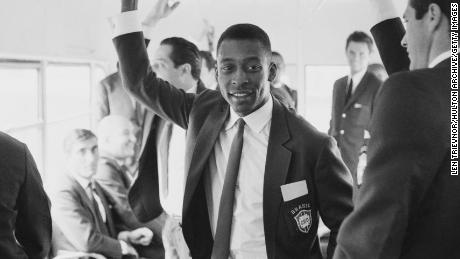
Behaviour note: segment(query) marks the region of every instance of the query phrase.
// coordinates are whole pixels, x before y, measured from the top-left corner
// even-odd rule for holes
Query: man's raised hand
[[[181,2],[174,2],[172,5],[168,4],[169,0],[157,0],[156,4],[153,7],[148,13],[146,17],[142,23],[145,26],[149,27],[153,26],[160,20],[167,17],[177,8],[180,3]]]

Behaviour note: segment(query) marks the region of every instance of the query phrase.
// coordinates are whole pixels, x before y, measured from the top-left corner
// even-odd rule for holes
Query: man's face
[[[180,65],[176,68],[173,62],[170,57],[172,50],[172,46],[168,45],[160,45],[155,54],[153,60],[152,67],[157,76],[163,80],[168,82],[177,88],[181,88],[182,83],[181,76],[181,72]]]
[[[406,48],[409,56],[410,62],[410,70],[419,69],[428,67],[429,59],[429,53],[431,42],[428,28],[427,23],[427,14],[425,14],[423,18],[418,20],[416,18],[416,11],[409,4],[406,9],[404,13],[403,18],[406,24],[406,33],[401,42],[401,45]]]
[[[134,156],[135,152],[138,130],[138,128],[130,122],[127,121],[122,123],[118,123],[104,141],[106,141],[104,145],[110,155],[117,159],[123,160]]]
[[[346,49],[346,54],[348,63],[352,74],[360,72],[366,70],[369,63],[370,53],[368,46],[365,42],[360,42],[350,41]]]
[[[240,116],[246,116],[261,107],[268,99],[270,95],[269,91],[269,77],[271,81],[276,73],[276,67],[271,64],[270,52],[264,51],[261,43],[257,41],[247,40],[235,40],[229,39],[222,42],[218,51],[217,60],[217,78],[222,95],[236,113]]]
[[[90,138],[90,139],[74,143],[71,149],[67,155],[67,165],[69,169],[72,173],[89,180],[93,177],[96,172],[97,164],[99,156],[98,151],[97,138]]]

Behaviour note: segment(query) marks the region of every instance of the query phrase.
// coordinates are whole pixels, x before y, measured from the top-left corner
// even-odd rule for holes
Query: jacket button
[[[346,114],[344,113],[342,113],[342,118],[346,118]]]
[[[340,134],[343,135],[344,135],[345,131],[344,130],[340,130]]]

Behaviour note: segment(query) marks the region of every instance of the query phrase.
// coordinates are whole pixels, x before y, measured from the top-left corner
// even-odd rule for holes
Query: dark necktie
[[[237,122],[238,131],[233,140],[231,146],[230,153],[227,165],[225,178],[219,208],[216,231],[212,253],[212,259],[226,259],[229,257],[230,249],[230,242],[233,213],[235,193],[236,182],[238,175],[242,150],[243,144],[243,138],[245,122],[240,118]]]
[[[350,99],[352,95],[353,84],[353,80],[351,78],[350,81],[347,87],[347,90],[345,100],[345,104],[348,103],[348,102]]]

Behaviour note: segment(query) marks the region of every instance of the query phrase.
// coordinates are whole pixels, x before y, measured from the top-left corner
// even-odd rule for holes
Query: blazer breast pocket
[[[370,119],[370,106],[368,105],[360,104],[356,103],[354,107],[356,113],[358,113],[357,120],[357,124],[361,125],[362,126],[367,127],[368,124]]]
[[[283,203],[282,208],[282,212],[285,223],[290,236],[294,238],[305,236],[309,234],[317,235],[313,232],[314,219],[314,211],[311,203],[308,198],[308,194]]]

